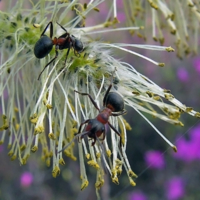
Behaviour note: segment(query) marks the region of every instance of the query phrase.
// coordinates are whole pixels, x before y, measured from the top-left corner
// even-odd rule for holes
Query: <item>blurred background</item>
[[[125,118],[131,126],[132,130],[128,132],[128,143],[126,152],[133,170],[138,176],[136,180],[136,187],[130,186],[127,176],[124,171],[119,179],[120,183],[118,186],[112,183],[108,174],[105,175],[105,183],[101,191],[102,199],[119,200],[195,200],[200,198],[199,186],[200,182],[200,121],[186,114],[180,119],[184,123],[184,127],[178,127],[167,123],[148,115],[145,115],[169,140],[177,146],[178,152],[174,153],[156,132],[149,126],[147,122],[130,108],[125,108],[129,111]],[[21,167],[17,160],[11,162],[8,155],[7,144],[0,145],[0,200],[55,200],[91,200],[96,199],[95,189],[94,185],[96,177],[96,171],[90,167],[86,168],[89,180],[89,186],[84,191],[80,191],[79,166],[78,160],[75,162],[65,156],[65,162],[68,167],[63,166],[60,177],[54,179],[51,174],[52,168],[46,167],[44,162],[36,154],[32,154],[27,164]],[[160,86],[170,90],[175,97],[186,105],[194,108],[194,110],[200,111],[200,104],[199,100],[200,94],[200,58],[199,53],[194,56],[187,56],[181,60],[176,57],[176,52],[170,53],[139,50],[135,50],[157,61],[165,63],[165,68],[160,68],[140,58],[121,51],[114,52],[115,57],[129,63],[134,66],[136,70],[143,74]],[[116,32],[114,37],[108,34],[94,35],[93,37],[105,41],[139,44],[159,44],[153,41],[151,35],[150,23],[146,23],[145,33],[147,41],[134,35],[132,37],[128,31]],[[92,17],[87,17],[86,26],[95,25],[97,22],[104,21],[104,16],[108,11],[109,3],[105,3],[99,7],[100,13],[94,12]],[[126,19],[121,1],[118,1],[118,19],[120,22],[119,26],[125,26]],[[174,46],[173,36],[166,34],[166,38],[165,46]],[[0,2],[1,7],[4,2]]]

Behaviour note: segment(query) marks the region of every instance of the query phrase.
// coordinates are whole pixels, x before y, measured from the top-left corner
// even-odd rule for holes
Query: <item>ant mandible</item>
[[[111,82],[107,90],[103,99],[103,107],[101,110],[98,106],[95,101],[91,96],[90,94],[86,93],[82,93],[78,91],[74,90],[75,92],[80,94],[83,95],[87,95],[96,109],[100,112],[99,113],[96,118],[92,119],[88,119],[80,124],[80,126],[77,134],[71,142],[59,152],[69,147],[74,140],[78,137],[81,137],[81,139],[86,135],[90,138],[94,140],[92,143],[92,147],[95,144],[99,137],[103,134],[102,140],[106,139],[105,138],[105,125],[108,124],[111,129],[120,137],[120,147],[121,145],[121,135],[117,129],[109,122],[109,117],[112,116],[119,116],[124,114],[127,112],[124,108],[124,101],[123,99],[118,93],[114,92],[110,92],[112,85],[113,80],[113,76],[112,74]],[[81,133],[81,129],[84,124],[87,124],[85,131]]]
[[[42,33],[39,40],[36,43],[34,49],[34,53],[36,57],[40,59],[43,58],[50,53],[53,47],[54,44],[55,46],[55,52],[56,54],[54,58],[48,63],[45,66],[38,76],[38,80],[39,80],[41,75],[48,65],[49,65],[57,58],[58,54],[58,50],[68,49],[65,60],[64,65],[66,64],[67,58],[69,54],[70,49],[73,47],[74,51],[74,53],[77,57],[83,50],[83,43],[74,36],[69,34],[65,28],[61,25],[58,23],[57,23],[66,33],[63,34],[59,37],[54,37],[54,39],[52,39],[53,33],[53,26],[52,22],[49,22]],[[46,31],[49,26],[50,26],[50,37],[49,37],[46,35],[45,34]]]

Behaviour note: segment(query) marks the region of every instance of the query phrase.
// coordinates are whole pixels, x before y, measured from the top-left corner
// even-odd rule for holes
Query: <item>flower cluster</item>
[[[111,90],[123,97],[125,105],[132,108],[147,121],[164,140],[176,151],[176,147],[163,135],[157,129],[142,113],[146,113],[175,125],[184,126],[179,119],[182,113],[187,113],[193,116],[200,117],[199,113],[181,103],[166,89],[161,88],[145,76],[139,73],[132,65],[118,60],[113,57],[113,49],[121,50],[148,60],[158,66],[164,65],[127,48],[140,48],[158,51],[173,51],[172,47],[164,47],[149,45],[113,43],[107,43],[96,41],[90,37],[91,34],[125,30],[128,28],[104,29],[109,26],[115,25],[117,21],[107,21],[92,27],[76,27],[81,24],[83,25],[90,11],[98,11],[97,6],[104,0],[94,0],[87,4],[81,4],[76,0],[71,2],[65,1],[38,1],[35,5],[33,1],[30,10],[24,6],[25,1],[21,0],[14,7],[8,9],[11,14],[0,11],[0,26],[5,28],[0,33],[0,54],[1,58],[0,75],[1,79],[0,86],[1,105],[0,110],[2,114],[0,144],[4,143],[7,135],[8,139],[9,155],[12,161],[18,158],[21,164],[25,164],[32,153],[39,151],[48,166],[53,165],[52,175],[55,177],[60,174],[60,165],[65,165],[62,153],[74,160],[77,160],[74,150],[75,143],[71,143],[82,122],[88,119],[95,119],[98,113],[88,97],[77,94],[74,90],[90,94],[98,107],[102,106],[104,95],[109,85],[113,85]],[[123,116],[110,117],[110,124],[121,133],[121,140],[112,128],[111,135],[107,134],[104,140],[92,146],[93,140],[79,138],[78,147],[78,152],[80,164],[80,177],[82,181],[81,189],[87,188],[88,182],[85,163],[96,169],[97,173],[95,186],[97,190],[104,184],[104,168],[109,172],[114,183],[119,184],[118,178],[124,166],[131,185],[135,185],[134,179],[136,175],[131,168],[126,153],[127,136],[126,131],[132,129]],[[59,51],[55,60],[42,74],[40,80],[36,79],[45,65],[55,57],[54,49],[43,59],[37,60],[33,52],[34,46],[49,21],[53,23],[55,36],[61,36],[65,32],[56,22],[60,23],[68,32],[83,43],[84,49],[79,55],[71,48],[66,62],[66,50]],[[141,27],[130,27],[131,31]],[[63,147],[67,145],[69,147],[62,152]],[[49,36],[49,28],[44,34]],[[66,16],[72,16],[72,20],[67,19]],[[75,11],[76,16],[72,15]]]
[[[136,0],[134,1],[130,0],[126,0],[128,1],[123,1],[127,18],[126,23],[130,26],[138,26],[146,20],[146,24],[151,24],[152,34],[152,38],[156,41],[163,45],[168,38],[168,32],[175,36],[175,41],[177,53],[178,58],[182,58],[190,53],[197,54],[198,50],[198,37],[200,16],[199,9],[200,11],[199,1],[186,0],[184,1],[165,1],[159,0],[155,1],[151,0],[144,1]],[[144,31],[139,30],[135,32],[138,36],[144,38],[145,40],[148,39]],[[130,33],[134,34],[134,30]],[[144,14],[146,16],[144,19]]]

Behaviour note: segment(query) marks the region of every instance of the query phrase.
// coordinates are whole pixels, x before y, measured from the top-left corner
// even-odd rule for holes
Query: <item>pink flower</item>
[[[29,172],[25,172],[21,175],[20,180],[20,182],[22,187],[28,187],[32,184],[33,180],[33,175]]]
[[[177,71],[177,76],[179,80],[183,82],[187,82],[189,79],[188,71],[187,70],[183,68],[179,68]]]
[[[163,156],[162,152],[158,151],[149,151],[145,153],[145,159],[147,166],[151,167],[149,168],[159,169],[163,169],[165,165],[164,157]]]
[[[138,192],[133,192],[129,195],[128,200],[147,200],[147,198],[144,193],[140,192],[142,191],[136,191]]]
[[[200,73],[200,58],[196,58],[196,60],[195,58],[193,63],[195,70],[196,68],[196,71]]]
[[[182,178],[180,177],[174,177],[172,178],[167,182],[166,187],[166,195],[168,200],[176,200],[184,196],[185,192],[184,187],[184,182]]]
[[[191,130],[189,135],[190,137],[187,141],[184,137],[178,138],[176,142],[176,146],[178,150],[178,152],[173,154],[175,158],[177,158],[186,162],[191,162],[195,160],[199,160],[200,158],[200,147],[199,149],[200,143],[200,126],[197,126]]]

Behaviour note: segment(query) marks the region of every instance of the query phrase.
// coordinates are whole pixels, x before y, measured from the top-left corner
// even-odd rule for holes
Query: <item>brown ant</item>
[[[61,25],[58,23],[57,23],[66,33],[63,34],[59,37],[54,37],[54,39],[52,39],[53,33],[53,26],[52,22],[49,22],[42,33],[39,40],[36,43],[34,49],[34,53],[36,57],[40,59],[43,58],[50,53],[54,45],[55,45],[55,52],[56,54],[54,58],[48,63],[45,66],[38,76],[38,80],[39,80],[41,75],[48,65],[49,65],[57,58],[58,54],[58,50],[68,49],[66,56],[64,65],[65,65],[67,58],[69,54],[70,49],[73,47],[74,51],[74,53],[77,57],[83,50],[83,43],[74,36],[69,34],[65,28]],[[49,26],[50,26],[50,37],[49,37],[46,35],[45,34],[46,31]]]
[[[98,106],[95,101],[91,96],[90,94],[86,93],[82,93],[78,91],[74,90],[75,92],[80,94],[83,95],[87,95],[96,109],[100,112],[99,113],[96,118],[92,119],[88,119],[80,124],[80,126],[77,134],[71,142],[65,147],[60,151],[64,150],[70,146],[71,144],[77,137],[82,139],[85,135],[94,140],[92,143],[92,147],[97,142],[95,141],[100,139],[98,138],[103,134],[102,140],[106,139],[105,138],[105,125],[108,124],[111,129],[120,137],[120,147],[121,145],[121,135],[117,129],[109,122],[109,117],[112,116],[118,116],[122,115],[126,113],[126,110],[124,110],[124,101],[123,99],[118,93],[114,92],[110,92],[112,85],[113,80],[113,76],[112,74],[111,82],[107,90],[103,99],[103,107],[101,110]],[[81,133],[81,129],[84,124],[87,124],[85,131]]]

